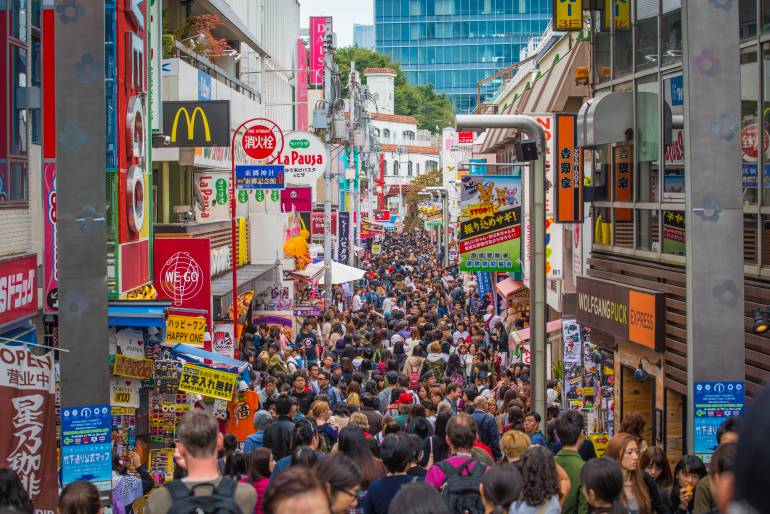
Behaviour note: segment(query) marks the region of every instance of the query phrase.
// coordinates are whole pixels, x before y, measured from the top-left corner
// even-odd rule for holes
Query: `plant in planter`
[[[224,55],[225,52],[232,49],[226,39],[217,39],[211,32],[223,22],[215,15],[205,14],[187,18],[181,26],[173,33],[176,40],[181,42],[195,52],[210,57],[218,57]]]

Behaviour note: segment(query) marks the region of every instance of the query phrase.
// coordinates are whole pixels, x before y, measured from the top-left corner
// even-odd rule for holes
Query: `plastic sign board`
[[[612,19],[614,18],[615,30],[629,30],[631,27],[631,0],[605,0],[605,6],[603,14],[603,27],[608,30],[612,24]]]
[[[152,376],[153,366],[153,362],[151,359],[131,357],[123,354],[117,354],[115,360],[113,367],[113,375],[124,377],[148,379]]]
[[[159,300],[171,300],[173,307],[201,310],[207,312],[206,319],[211,327],[211,253],[210,242],[209,238],[155,238],[153,246],[155,282]]]
[[[717,433],[719,426],[730,416],[743,416],[745,403],[745,386],[743,381],[724,381],[720,382],[694,382],[694,448],[695,454],[703,459],[706,463],[710,462],[711,455],[717,447]]]
[[[577,120],[575,115],[567,114],[559,114],[556,121],[555,150],[555,204],[554,208],[555,214],[555,223],[579,223],[583,221],[583,174],[582,151],[577,145]]]
[[[310,34],[310,85],[322,85],[323,81],[325,50],[325,43],[326,27],[332,28],[332,17],[310,17],[310,24],[309,28]]]
[[[201,317],[196,317],[177,315],[169,315],[166,320],[165,335],[165,341],[168,342],[199,346],[204,345],[204,337],[206,329],[206,320]]]
[[[284,167],[279,165],[236,165],[236,190],[284,189],[285,185],[285,176]]]
[[[619,145],[614,148],[614,185],[615,201],[620,202],[632,202],[633,163],[633,149],[632,145]],[[632,209],[626,208],[615,209],[615,221],[632,221]]]
[[[216,101],[182,102],[172,101],[163,103],[163,133],[170,138],[167,147],[230,147],[230,100],[218,100]]]
[[[561,31],[580,31],[583,27],[583,15],[582,0],[554,0],[553,5],[553,24],[554,30]]]
[[[180,378],[179,389],[181,391],[198,394],[212,398],[216,398],[229,401],[233,398],[233,394],[236,389],[237,374],[215,370],[201,366],[185,363]]]
[[[112,454],[111,431],[112,425],[111,410],[109,405],[66,408],[61,408],[61,466],[62,480],[63,486],[79,480],[85,480],[93,482],[100,491],[111,491],[112,465]]]
[[[37,292],[37,260],[34,254],[21,257],[0,261],[0,326],[36,315],[38,311]]]
[[[261,118],[252,120],[253,124],[247,127],[241,136],[241,147],[246,154],[253,159],[267,162],[269,164],[275,162],[283,150],[284,146],[284,138],[283,133],[279,126],[273,121],[268,119]]]
[[[277,162],[283,165],[287,174],[286,181],[294,185],[314,185],[329,165],[329,155],[322,141],[316,136],[307,132],[293,132],[286,135],[287,142]]]

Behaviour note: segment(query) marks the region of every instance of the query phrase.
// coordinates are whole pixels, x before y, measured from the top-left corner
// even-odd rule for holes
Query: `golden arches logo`
[[[171,138],[171,142],[177,142],[177,131],[179,119],[181,114],[184,114],[187,124],[187,137],[190,142],[194,139],[194,135],[195,121],[199,112],[203,122],[205,133],[205,140],[210,143],[211,137],[210,129],[207,117],[204,111],[200,106],[196,106],[193,111],[191,116],[186,107],[179,108],[175,115],[172,127]]]

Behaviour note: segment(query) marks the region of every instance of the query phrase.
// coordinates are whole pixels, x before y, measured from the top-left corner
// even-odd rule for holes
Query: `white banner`
[[[123,377],[113,377],[110,386],[110,407],[119,407],[140,408],[140,391],[142,380],[122,378]]]
[[[220,355],[234,359],[235,345],[234,328],[231,322],[224,324],[215,324],[212,345],[213,352]]]

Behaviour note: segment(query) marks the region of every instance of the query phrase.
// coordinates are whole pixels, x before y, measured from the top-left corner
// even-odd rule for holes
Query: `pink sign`
[[[311,72],[310,77],[310,85],[323,85],[323,76],[325,52],[325,48],[324,41],[327,22],[331,31],[332,24],[332,17],[310,17],[310,47],[311,59],[310,68]]]
[[[280,191],[281,199],[281,212],[292,212],[292,207],[295,212],[312,212],[312,187],[288,187]]]
[[[44,164],[43,192],[44,212],[44,232],[43,237],[44,241],[43,256],[43,290],[44,296],[43,309],[45,313],[56,313],[58,309],[58,270],[57,247],[58,247],[56,217],[56,163],[49,162]]]
[[[309,122],[308,117],[308,52],[303,42],[298,39],[297,48],[297,61],[298,65],[297,84],[297,90],[296,97],[297,105],[296,114],[297,118],[295,126],[297,131],[307,131]]]

